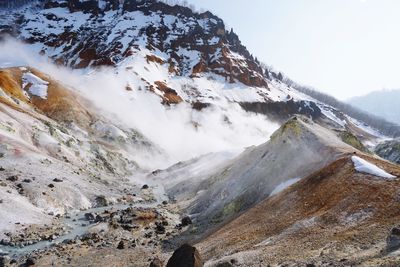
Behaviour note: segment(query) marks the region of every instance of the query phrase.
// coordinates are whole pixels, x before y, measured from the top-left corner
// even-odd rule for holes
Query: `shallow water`
[[[59,244],[66,240],[73,239],[78,236],[81,236],[89,232],[87,231],[96,224],[90,224],[85,218],[85,213],[101,213],[107,210],[121,210],[125,209],[129,207],[138,208],[155,208],[159,203],[158,201],[151,203],[140,203],[122,204],[118,204],[95,208],[90,209],[82,211],[79,211],[69,214],[68,219],[66,215],[62,219],[62,224],[69,231],[52,241],[40,241],[34,244],[21,247],[17,247],[0,245],[0,255],[7,255],[11,257],[17,257],[28,254],[38,250],[43,250],[57,244]]]

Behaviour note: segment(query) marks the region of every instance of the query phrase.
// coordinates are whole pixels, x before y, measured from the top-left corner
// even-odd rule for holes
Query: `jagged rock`
[[[61,243],[66,244],[73,244],[74,242],[75,241],[70,239],[66,239]]]
[[[394,251],[400,248],[400,226],[395,226],[391,231],[387,239],[387,251],[389,252]]]
[[[129,231],[133,230],[134,229],[138,227],[133,224],[122,224],[120,225],[122,229]]]
[[[97,207],[101,207],[108,206],[109,202],[108,204],[108,201],[105,196],[97,196],[95,199],[95,206]]]
[[[63,182],[63,180],[58,178],[56,178],[52,180],[54,181],[52,182]]]
[[[13,176],[9,176],[6,180],[13,182],[19,181],[17,180],[19,179],[18,175],[11,175]]]
[[[27,258],[25,262],[25,266],[32,266],[36,264],[36,259],[32,257],[28,258]]]
[[[117,249],[121,249],[119,250],[125,249],[125,243],[122,239],[118,244]]]
[[[218,267],[232,267],[233,266],[231,262],[222,262],[220,263],[219,263],[215,266]]]
[[[0,167],[0,171],[4,171],[6,170],[2,167]]]
[[[156,225],[156,233],[159,234],[164,234],[166,231],[165,226],[161,223],[157,222]]]
[[[102,239],[100,235],[96,233],[88,233],[84,235],[79,239],[82,241],[94,241],[92,242],[97,243],[101,241]]]
[[[54,188],[55,187],[54,184],[49,184],[48,187],[50,188]]]
[[[86,220],[90,221],[94,221],[96,217],[96,214],[92,213],[85,213],[84,216]]]
[[[148,189],[150,187],[146,184],[142,186],[142,189]]]
[[[310,101],[300,100],[302,101],[295,101],[291,99],[287,101],[265,102],[243,102],[239,104],[247,111],[250,111],[255,113],[266,114],[272,118],[278,120],[278,121],[283,119],[285,121],[295,114],[300,114],[305,116],[310,117],[314,120],[318,119],[323,115],[321,109],[314,102]]]
[[[5,267],[9,266],[10,260],[11,259],[7,256],[0,256],[0,267]]]
[[[163,267],[163,264],[161,260],[157,258],[156,258],[152,260],[150,264],[150,267]]]
[[[174,252],[171,258],[169,259],[166,267],[178,267],[182,266],[189,267],[199,267],[203,266],[203,263],[200,255],[197,249],[188,244],[184,244]]]
[[[105,218],[101,217],[103,216],[97,215],[96,216],[94,220],[95,223],[101,222],[105,221]]]
[[[33,181],[30,179],[24,179],[23,182],[26,183],[30,183]]]
[[[192,221],[190,217],[188,216],[184,216],[186,217],[183,217],[181,221],[181,224],[184,228],[184,226],[188,226],[188,225],[192,224]]]

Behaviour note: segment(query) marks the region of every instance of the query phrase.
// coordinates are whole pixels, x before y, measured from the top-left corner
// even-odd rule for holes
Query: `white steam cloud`
[[[73,88],[90,100],[105,114],[109,114],[108,118],[114,118],[124,125],[137,130],[167,153],[167,157],[162,157],[163,160],[153,159],[147,164],[148,158],[141,158],[138,154],[138,162],[149,168],[165,168],[174,163],[209,153],[227,150],[239,150],[248,146],[260,144],[267,141],[272,132],[280,126],[268,120],[265,116],[249,113],[242,110],[238,104],[225,101],[200,111],[193,110],[189,104],[183,103],[169,107],[161,104],[161,98],[146,90],[140,90],[138,85],[133,84],[133,92],[125,89],[131,73],[122,70],[116,73],[115,69],[103,69],[90,72],[83,70],[72,70],[54,65],[47,59],[38,55],[32,46],[22,44],[13,40],[8,40],[0,45],[0,67],[27,66],[34,67]]]

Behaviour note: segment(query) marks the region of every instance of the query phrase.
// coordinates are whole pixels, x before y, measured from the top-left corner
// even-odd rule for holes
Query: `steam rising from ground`
[[[122,70],[117,71],[110,68],[93,71],[83,70],[71,70],[53,65],[49,60],[38,55],[32,46],[24,45],[13,40],[8,40],[0,45],[0,67],[25,66],[34,67],[50,75],[54,78],[73,88],[89,99],[108,117],[140,132],[146,137],[165,151],[168,157],[161,160],[153,159],[152,168],[164,168],[176,162],[186,160],[208,153],[226,150],[240,149],[251,145],[257,145],[267,141],[271,133],[280,126],[271,122],[265,116],[248,113],[242,110],[238,104],[223,100],[201,111],[193,110],[189,104],[183,103],[173,106],[162,105],[160,97],[146,90],[140,90],[138,85],[133,84],[133,91],[126,91],[127,82],[132,74]],[[192,82],[190,78],[182,78]]]

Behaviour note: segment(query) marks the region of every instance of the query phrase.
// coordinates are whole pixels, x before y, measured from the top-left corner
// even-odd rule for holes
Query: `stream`
[[[40,241],[31,245],[27,245],[23,247],[15,246],[0,245],[0,256],[5,255],[15,258],[32,253],[39,250],[43,250],[55,245],[59,244],[67,240],[72,240],[87,233],[89,229],[95,225],[90,223],[85,217],[85,213],[102,213],[107,210],[112,211],[123,210],[129,207],[136,208],[154,208],[161,204],[163,200],[168,200],[163,187],[159,184],[150,182],[153,193],[156,200],[153,202],[143,202],[124,204],[113,204],[106,206],[93,208],[85,210],[72,212],[67,215],[69,216],[64,215],[61,220],[61,225],[66,228],[67,232],[62,234],[62,235],[51,241],[47,240]]]
[[[59,244],[66,240],[73,239],[77,237],[77,236],[81,236],[88,232],[89,228],[96,224],[90,224],[85,217],[85,213],[101,213],[107,210],[121,210],[125,209],[129,207],[136,208],[154,208],[160,203],[158,202],[145,203],[118,204],[95,208],[85,210],[81,211],[77,211],[66,216],[62,217],[62,225],[67,228],[67,232],[63,234],[55,239],[51,241],[46,240],[35,243],[31,245],[27,245],[23,247],[14,246],[10,246],[0,245],[0,255],[6,255],[16,257],[28,254],[38,250],[43,250],[57,244]]]

